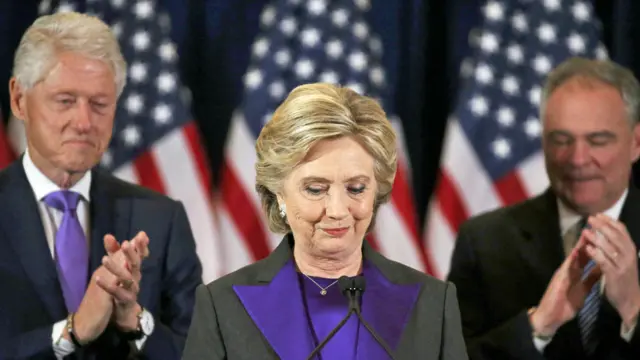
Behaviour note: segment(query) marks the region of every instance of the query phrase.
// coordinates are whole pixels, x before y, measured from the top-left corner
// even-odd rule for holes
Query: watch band
[[[76,349],[78,349],[82,347],[81,343],[78,340],[74,331],[74,323],[75,313],[70,313],[67,318],[66,329],[72,342]]]

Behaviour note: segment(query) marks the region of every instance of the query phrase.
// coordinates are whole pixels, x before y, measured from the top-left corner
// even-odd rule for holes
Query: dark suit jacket
[[[201,284],[201,267],[195,251],[195,244],[183,206],[178,202],[137,186],[119,180],[101,171],[93,171],[90,192],[91,235],[90,244],[90,274],[101,265],[101,259],[105,254],[103,236],[108,233],[114,234],[118,241],[132,238],[140,230],[146,231],[150,240],[150,255],[142,264],[142,279],[138,302],[155,316],[155,331],[146,341],[141,358],[154,359],[179,359],[191,319],[196,287]],[[52,350],[52,324],[66,318],[67,313],[53,260],[46,239],[36,200],[19,159],[0,174],[0,268],[0,359],[56,359]],[[125,359],[129,350],[129,344],[122,340],[119,333],[110,327],[96,342],[72,357],[82,359]]]
[[[528,320],[527,309],[539,303],[553,275],[565,258],[561,236],[556,198],[548,189],[544,194],[525,202],[484,214],[470,220],[461,226],[454,253],[449,278],[458,288],[463,328],[470,358],[475,360],[524,359],[566,359],[577,360],[586,358],[580,339],[580,332],[576,319],[561,327],[542,355],[534,348],[531,328]],[[631,343],[627,343],[620,337],[621,320],[614,308],[603,298],[597,322],[597,331],[601,339],[592,359],[611,360],[623,360],[640,359],[640,328],[636,329]],[[637,247],[640,248],[640,192],[631,188],[619,218],[626,226]]]
[[[287,236],[269,257],[201,287],[197,291],[193,323],[189,331],[183,359],[189,360],[204,359],[254,360],[267,359],[306,359],[314,347],[308,332],[307,322],[303,314],[302,302],[295,269],[288,272],[283,270],[292,259],[293,240],[291,236]],[[385,258],[373,250],[365,242],[363,253],[365,260],[379,271],[385,285],[376,288],[368,283],[363,296],[363,316],[395,352],[396,359],[435,359],[462,360],[467,358],[461,330],[455,287]],[[359,353],[361,358],[367,357]]]

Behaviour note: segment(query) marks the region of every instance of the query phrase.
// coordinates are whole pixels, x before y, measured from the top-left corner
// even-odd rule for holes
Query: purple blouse
[[[302,274],[298,274],[303,298],[305,313],[314,346],[320,344],[326,337],[340,322],[346,315],[348,311],[348,298],[341,293],[337,282],[326,289],[327,293],[323,296],[319,287]],[[360,322],[354,312],[345,324],[321,350],[319,359],[355,359],[356,357],[358,335],[361,330]],[[336,279],[312,277],[321,287],[325,288],[336,281]],[[362,330],[367,331],[363,326]]]

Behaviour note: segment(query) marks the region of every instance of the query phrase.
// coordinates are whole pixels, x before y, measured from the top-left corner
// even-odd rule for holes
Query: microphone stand
[[[356,304],[356,308],[355,313],[360,321],[374,338],[381,346],[389,356],[393,360],[395,360],[391,350],[388,346],[384,341],[373,329],[369,323],[362,317],[359,304],[358,299],[360,291],[356,290],[354,295],[354,292],[349,292],[349,296]]]
[[[357,311],[359,305],[356,300],[352,296],[348,296],[349,300],[349,310],[347,314],[343,319],[326,337],[312,352],[307,358],[307,360],[310,360],[317,355],[320,351],[329,341],[347,322],[353,313]],[[343,294],[347,293],[350,288],[353,281],[346,276],[342,276],[339,280],[339,285],[341,289]]]
[[[331,339],[347,322],[351,316],[355,313],[359,320],[374,338],[382,347],[392,360],[396,360],[392,352],[388,345],[384,341],[373,329],[368,322],[366,322],[362,316],[359,301],[360,297],[364,291],[365,287],[365,281],[364,277],[360,276],[353,278],[342,276],[339,280],[339,285],[342,291],[349,299],[349,311],[345,317],[327,336],[312,352],[307,358],[307,360],[312,360]]]
[[[307,360],[312,360],[321,350],[338,331],[346,324],[348,320],[355,311],[354,308],[350,309],[346,317],[330,332],[327,336],[314,350],[307,358]]]

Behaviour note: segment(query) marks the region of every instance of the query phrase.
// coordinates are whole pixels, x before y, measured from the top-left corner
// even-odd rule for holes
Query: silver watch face
[[[146,312],[141,316],[140,321],[140,327],[143,333],[147,336],[151,335],[152,332],[154,327],[154,321],[153,317],[150,313]]]

